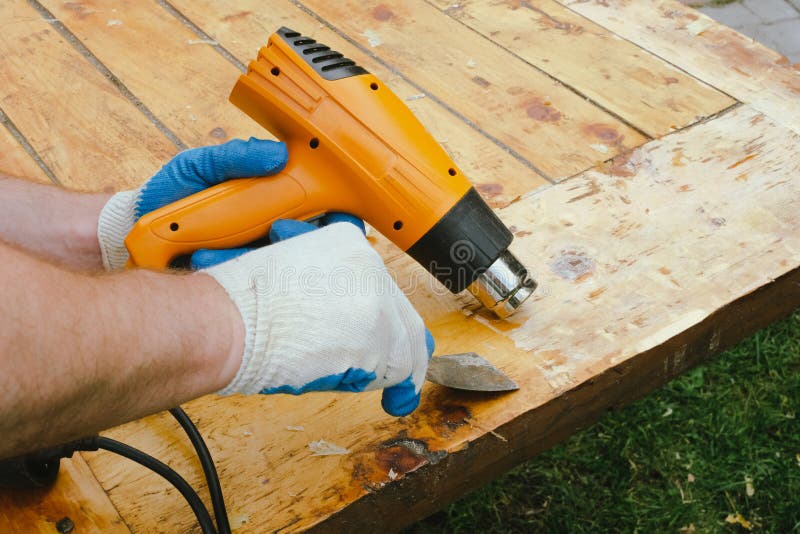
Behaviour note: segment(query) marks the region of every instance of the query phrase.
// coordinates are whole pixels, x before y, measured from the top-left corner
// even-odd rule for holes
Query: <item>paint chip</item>
[[[230,524],[231,530],[235,530],[241,527],[248,522],[250,516],[246,513],[236,513],[231,515],[230,520]]]
[[[312,451],[314,455],[319,456],[340,455],[344,455],[350,452],[348,449],[327,441],[321,439],[321,440],[309,442],[308,446]]]
[[[248,430],[244,430],[246,431],[243,431],[243,435],[247,437],[252,436],[252,432]]]
[[[469,58],[466,64],[467,68],[472,69],[476,67],[477,63],[471,58]]]
[[[286,428],[287,430],[292,431],[300,432],[305,430],[303,426],[287,426]]]
[[[693,35],[698,36],[708,29],[713,26],[713,22],[711,19],[703,18],[699,18],[687,26],[687,31]]]
[[[393,481],[397,479],[398,475],[394,470],[393,468],[390,468],[390,470],[388,473],[388,475],[389,479]]]
[[[218,43],[218,42],[214,40],[210,39],[197,39],[195,40],[188,40],[187,39],[186,44],[191,45],[206,44],[214,46],[219,44]]]
[[[595,150],[601,153],[605,154],[608,152],[609,148],[604,144],[591,144],[590,147]]]
[[[119,26],[123,24],[124,23],[120,20],[116,19],[110,19],[107,21],[107,25],[108,27]]]
[[[379,34],[375,30],[367,29],[361,34],[366,37],[370,46],[375,47],[382,45],[382,40]]]
[[[405,98],[406,101],[413,101],[425,98],[427,96],[423,93],[418,93],[420,94],[411,95]]]

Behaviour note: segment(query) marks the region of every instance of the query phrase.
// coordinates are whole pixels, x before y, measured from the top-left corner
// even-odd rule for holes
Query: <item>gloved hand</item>
[[[279,172],[285,165],[288,157],[286,147],[283,143],[252,138],[248,141],[235,140],[219,145],[186,150],[177,155],[139,189],[117,193],[108,201],[101,212],[98,223],[98,236],[104,268],[109,271],[123,268],[128,259],[128,253],[123,242],[137,220],[145,214],[178,200],[230,179],[269,175]]]
[[[242,315],[245,326],[245,348],[241,366],[234,379],[220,393],[283,393],[300,394],[311,391],[359,391],[383,389],[382,406],[387,413],[398,416],[407,415],[418,406],[429,358],[433,351],[433,340],[416,311],[388,274],[380,257],[364,238],[361,220],[340,214],[326,216],[321,223],[322,229],[301,221],[281,220],[273,223],[270,233],[272,245],[251,251],[244,249],[196,252],[191,260],[195,267],[209,267],[201,271],[212,276],[224,287]]]

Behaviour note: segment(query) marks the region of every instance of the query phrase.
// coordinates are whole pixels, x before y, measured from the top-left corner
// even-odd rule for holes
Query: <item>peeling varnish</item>
[[[382,44],[382,40],[380,36],[377,31],[370,29],[365,29],[362,33],[363,36],[367,38],[367,41],[370,47],[377,47]]]

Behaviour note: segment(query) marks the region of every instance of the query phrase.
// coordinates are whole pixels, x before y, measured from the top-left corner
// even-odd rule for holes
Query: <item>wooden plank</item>
[[[58,477],[53,487],[44,489],[30,490],[0,490],[0,532],[11,533],[18,532],[33,533],[37,532],[51,534],[57,531],[56,524],[64,518],[71,520],[77,533],[126,533],[130,532],[80,455],[75,455],[74,458],[62,460]]]
[[[632,2],[627,0],[558,0],[563,4],[622,37],[644,48],[702,80],[760,111],[776,122],[800,133],[800,72],[792,68],[788,59],[747,37],[674,0],[653,0]]]
[[[177,150],[116,88],[67,42],[24,0],[0,2],[0,17],[4,22],[0,42],[0,105],[63,184],[69,188],[94,190],[127,188],[140,184]]]
[[[550,177],[558,180],[576,173],[645,141],[644,136],[507,51],[494,45],[422,0],[393,3],[390,7],[375,0],[330,2],[311,0],[301,3],[331,25],[420,87],[421,91],[454,109],[483,131],[526,159]]]
[[[44,172],[28,154],[10,132],[0,124],[0,174],[4,174],[17,177],[24,178],[42,183],[50,183],[50,180]]]
[[[103,0],[79,3],[44,0],[42,4],[56,17],[160,119],[189,147],[216,144],[231,139],[258,135],[269,138],[257,124],[226,101],[240,71],[215,50],[154,2]],[[131,61],[131,51],[135,51],[136,61]],[[144,41],[149,45],[142,48]]]
[[[48,0],[42,2],[173,131],[189,146],[217,143],[233,137],[272,136],[226,100],[239,74],[237,68],[178,20],[153,3],[128,1],[101,0],[80,4]],[[177,8],[187,8],[201,13],[198,23],[205,28],[208,23],[210,35],[228,48],[243,63],[250,61],[272,32],[283,24],[309,28],[331,45],[338,46],[380,76],[403,98],[412,98],[420,92],[328,30],[321,29],[314,19],[288,2],[276,2],[266,11],[256,2],[216,2],[204,0],[204,2],[176,3]],[[547,183],[540,175],[464,124],[459,125],[444,108],[430,99],[418,99],[408,102],[414,111],[464,168],[483,195],[494,205],[505,205],[520,195]],[[246,16],[232,16],[249,7],[253,10]],[[137,61],[130,61],[130,50],[137,50]],[[148,41],[151,45],[142,50],[138,44]]]
[[[205,398],[189,405],[217,460],[232,511],[253,531],[298,531],[315,525],[326,530],[395,528],[426,513],[594,420],[606,408],[627,402],[799,305],[800,185],[794,178],[800,169],[799,136],[744,105],[714,119],[670,135],[568,181],[527,196],[498,212],[506,223],[516,228],[518,238],[512,248],[541,284],[535,298],[508,322],[462,311],[459,299],[443,293],[403,256],[389,264],[437,339],[437,353],[475,350],[492,360],[522,386],[518,393],[489,397],[454,392],[428,385],[419,411],[398,420],[381,413],[378,394]],[[91,462],[97,473],[113,473],[105,482],[132,528],[144,530],[157,524],[170,531],[189,530],[193,520],[182,501],[151,476],[120,469],[109,456],[99,456]],[[195,484],[201,485],[201,473],[175,424],[160,416],[111,431],[177,466]],[[350,450],[343,456],[314,456],[308,443],[322,438]]]
[[[661,59],[610,32],[552,0],[521,0],[513,2],[496,3],[442,0],[434,0],[434,4],[448,14],[514,54],[564,83],[653,137],[659,137],[730,107],[734,102],[730,97],[689,76]]]

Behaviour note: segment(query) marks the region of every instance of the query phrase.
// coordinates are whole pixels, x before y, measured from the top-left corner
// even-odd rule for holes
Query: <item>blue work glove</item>
[[[399,289],[391,282],[394,292],[387,286],[382,288],[388,295],[362,296],[361,300],[375,300],[378,306],[383,299],[387,308],[400,308],[408,320],[378,322],[354,318],[344,321],[347,325],[355,326],[355,333],[342,341],[342,334],[349,329],[336,326],[336,320],[348,319],[348,294],[335,296],[326,303],[328,310],[319,310],[318,301],[326,299],[324,295],[307,303],[320,324],[298,324],[287,335],[300,336],[309,331],[325,347],[317,354],[305,343],[293,344],[293,355],[281,350],[272,350],[267,360],[294,359],[304,363],[300,365],[287,365],[275,362],[282,369],[281,376],[254,376],[249,380],[237,381],[243,370],[223,393],[257,391],[263,394],[279,393],[300,394],[312,391],[360,391],[383,388],[382,406],[389,415],[402,416],[411,413],[419,404],[421,387],[427,362],[434,350],[434,340]],[[353,225],[360,230],[362,237],[353,237],[352,232],[347,239],[375,254],[363,238],[364,226],[361,220],[349,215],[334,213],[322,217],[316,225],[294,220],[279,220],[272,225],[269,236],[270,242],[297,245],[314,230],[338,223]],[[224,250],[201,250],[192,255],[192,267],[206,270],[220,264],[225,268],[234,265],[224,263],[253,251],[247,248]],[[308,258],[332,255],[325,248],[340,250],[344,248],[331,239],[315,239],[311,245],[317,250],[305,251]],[[411,339],[394,339],[392,334],[403,335],[403,331],[417,334],[424,329],[424,354],[420,363],[420,346],[413,343]],[[399,365],[394,360],[403,361],[406,367],[410,366],[400,378],[395,370],[391,379],[385,375],[379,379],[376,371]],[[390,280],[379,258],[373,257],[369,268],[382,270],[386,280]],[[331,373],[315,368],[314,361],[327,361],[332,366]],[[337,345],[336,339],[344,349],[344,353],[332,354],[327,342]],[[388,346],[371,346],[374,339],[388,338]],[[325,262],[316,262],[312,260],[312,267],[319,271],[325,270]],[[354,263],[337,265],[334,261],[333,269],[350,268]],[[286,261],[292,263],[292,253],[288,250],[283,256]],[[302,295],[296,300],[302,304],[307,296]],[[369,332],[370,325],[377,328],[380,332]],[[248,357],[252,360],[261,360],[257,354]],[[253,366],[245,362],[241,369]],[[272,245],[263,250],[279,248]],[[397,350],[411,354],[396,354]],[[373,271],[367,276],[376,276]],[[329,292],[330,288],[320,288]],[[367,350],[370,354],[360,354]]]
[[[104,266],[109,271],[123,268],[129,256],[123,242],[137,220],[145,214],[230,179],[272,175],[283,169],[289,157],[284,143],[252,138],[248,141],[233,140],[220,145],[192,149],[181,152],[165,165],[139,189],[121,192],[112,196],[101,212],[98,224],[98,235]]]

